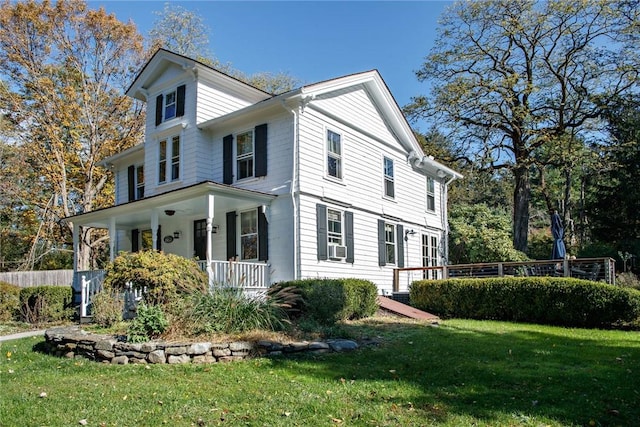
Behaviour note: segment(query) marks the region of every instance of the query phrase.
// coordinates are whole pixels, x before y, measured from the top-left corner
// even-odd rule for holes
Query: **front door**
[[[206,219],[194,221],[194,255],[200,260],[206,260],[207,240],[207,234]]]

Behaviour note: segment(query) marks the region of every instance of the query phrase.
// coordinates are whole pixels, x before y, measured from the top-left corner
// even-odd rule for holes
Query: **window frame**
[[[162,110],[163,118],[163,122],[173,119],[177,117],[177,89],[173,89],[173,90],[169,92],[163,93],[163,106]],[[172,107],[172,115],[170,116],[166,113],[171,109]],[[171,95],[173,98],[173,100],[170,104],[168,100]]]
[[[396,265],[397,261],[397,229],[396,224],[385,222],[384,224],[385,236],[385,261],[386,265]]]
[[[239,257],[241,261],[259,261],[259,224],[258,213],[257,209],[249,209],[251,210],[240,211],[239,216],[240,220],[238,222],[239,230],[239,243],[240,247],[239,253]],[[245,253],[244,242],[247,237],[254,239],[255,251],[255,257],[251,258],[245,258]],[[243,217],[246,215],[252,215],[254,220],[253,229],[251,232],[244,233],[243,224]]]
[[[395,166],[394,161],[391,157],[383,156],[383,197],[390,199],[395,199]],[[390,174],[388,172],[388,161],[391,167]],[[389,194],[388,189],[388,185],[392,186],[391,187],[391,194]]]
[[[235,160],[234,164],[235,170],[236,181],[240,181],[253,178],[255,177],[255,129],[251,129],[237,133],[234,137],[234,148]],[[239,154],[238,146],[240,137],[245,135],[250,135],[251,139],[251,151],[247,153]],[[247,162],[247,160],[250,164],[250,175],[245,176],[241,177],[240,171],[241,171],[240,163],[243,162]]]
[[[344,149],[343,134],[332,129],[327,128],[325,131],[325,177],[331,180],[342,181],[344,178]],[[338,142],[339,154],[332,150],[331,143],[336,141],[330,139],[331,134],[338,137]],[[330,162],[332,159],[335,163],[336,175],[331,174],[332,167],[330,167]]]
[[[181,134],[175,134],[161,138],[158,142],[158,173],[157,177],[158,181],[158,185],[163,185],[179,181],[181,178],[181,169],[180,165],[182,156],[182,138]]]
[[[144,199],[145,183],[144,168],[144,164],[135,165],[135,173],[134,177],[135,181],[135,192],[136,200]]]
[[[327,246],[346,246],[345,239],[344,212],[340,210],[327,207]],[[339,232],[334,230],[335,227],[331,227],[332,222],[334,224],[338,224],[339,228]],[[331,219],[332,215],[335,217],[337,215],[338,221]],[[331,259],[337,259],[335,258],[328,258]]]
[[[426,195],[426,211],[428,212],[435,213],[436,211],[435,184],[435,179],[427,175],[426,180],[426,185],[425,189]]]

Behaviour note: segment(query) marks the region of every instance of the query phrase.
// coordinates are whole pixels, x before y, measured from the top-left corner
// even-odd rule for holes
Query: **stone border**
[[[359,344],[351,340],[337,339],[310,342],[305,341],[286,344],[270,341],[249,342],[245,341],[236,341],[225,343],[203,342],[190,342],[172,343],[157,341],[142,343],[127,343],[119,336],[94,334],[83,330],[76,326],[49,329],[45,331],[46,349],[48,353],[61,357],[74,358],[82,357],[99,362],[115,364],[162,364],[209,363],[228,362],[256,357],[263,357],[299,354],[316,354],[347,351],[357,349]]]

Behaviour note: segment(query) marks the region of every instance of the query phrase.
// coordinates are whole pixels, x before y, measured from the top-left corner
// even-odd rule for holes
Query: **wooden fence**
[[[73,270],[44,270],[40,271],[28,271],[6,272],[0,273],[0,282],[4,282],[16,285],[22,288],[46,285],[61,286],[71,286],[73,281],[74,274]]]

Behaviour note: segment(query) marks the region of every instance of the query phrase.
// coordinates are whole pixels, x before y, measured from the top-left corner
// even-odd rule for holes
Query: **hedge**
[[[0,282],[0,321],[9,321],[18,319],[20,311],[20,287],[4,282]]]
[[[72,302],[73,294],[73,289],[69,286],[36,286],[36,287],[21,288],[19,299],[20,299],[20,308],[23,319],[30,323],[39,323],[57,321],[71,319],[75,312]]]
[[[410,290],[410,300],[412,305],[419,309],[434,313],[443,318],[463,318],[500,320],[546,324],[575,327],[614,327],[620,324],[637,321],[640,317],[640,291],[622,288],[606,284],[571,278],[537,277],[510,277],[504,278],[470,279],[453,279],[433,281],[418,281],[413,283]]]
[[[375,284],[366,280],[348,278],[346,279],[307,279],[294,281],[282,282],[274,286],[283,287],[294,287],[300,289],[302,299],[302,303],[299,309],[302,315],[310,318],[321,324],[330,325],[342,320],[358,319],[373,315],[377,309],[377,288]]]

